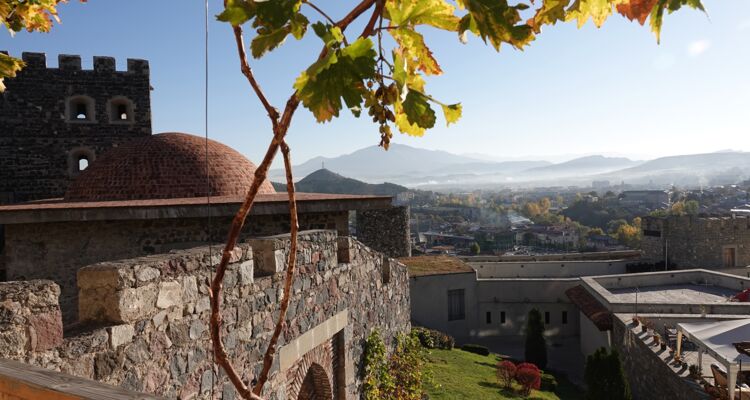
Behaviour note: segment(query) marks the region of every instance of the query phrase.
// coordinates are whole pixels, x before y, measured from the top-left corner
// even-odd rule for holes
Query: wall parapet
[[[7,358],[23,355],[29,352],[45,351],[60,345],[63,341],[63,329],[61,313],[58,301],[60,290],[59,286],[52,281],[38,280],[0,283],[0,358]]]
[[[70,71],[86,71],[102,73],[112,73],[117,72],[134,74],[149,75],[149,64],[148,60],[127,58],[127,69],[124,71],[116,71],[116,59],[112,57],[93,56],[93,70],[83,70],[81,64],[81,55],[58,54],[58,69]],[[54,69],[47,66],[47,57],[45,53],[35,52],[23,52],[21,56],[22,60],[26,63],[26,68],[31,70],[46,69]]]

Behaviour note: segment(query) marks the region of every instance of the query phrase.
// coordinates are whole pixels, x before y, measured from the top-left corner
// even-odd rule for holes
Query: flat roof
[[[456,257],[444,255],[439,255],[435,256],[419,256],[399,258],[399,261],[407,266],[410,277],[437,275],[464,273],[474,273],[474,269]]]
[[[61,199],[56,199],[0,206],[0,224],[20,224],[75,221],[155,219],[206,217],[207,197],[189,198],[88,202],[67,202]],[[306,193],[296,193],[299,213],[330,212],[356,210],[379,209],[390,207],[392,203],[392,196],[382,196]],[[288,214],[288,193],[277,193],[275,194],[258,194],[250,215]],[[223,196],[210,198],[212,216],[233,216],[244,199],[242,196]]]

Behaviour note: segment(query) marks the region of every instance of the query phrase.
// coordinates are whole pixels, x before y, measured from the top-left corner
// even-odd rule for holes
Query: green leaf
[[[256,1],[257,12],[256,20],[253,27],[258,27],[263,26],[272,29],[277,29],[287,24],[299,11],[301,4],[301,0],[267,0],[263,1]]]
[[[301,14],[296,14],[288,24],[280,28],[269,31],[269,29],[264,27],[258,29],[258,35],[254,37],[251,43],[251,52],[253,57],[257,59],[263,56],[265,53],[274,49],[282,44],[291,32],[296,39],[301,39],[304,35],[308,22],[307,18]]]
[[[4,78],[15,77],[17,72],[21,70],[25,65],[25,64],[22,60],[11,57],[3,53],[0,53],[0,92],[4,92],[5,88],[3,81]]]
[[[330,48],[325,57],[313,64],[297,78],[294,87],[304,106],[310,110],[319,122],[329,121],[334,117],[338,117],[342,106],[342,99],[348,108],[356,114],[360,112],[363,97],[366,93],[364,81],[375,77],[377,53],[373,49],[373,42],[368,38],[360,38],[345,48],[337,49]]]
[[[566,16],[566,8],[570,2],[570,0],[544,0],[542,5],[536,12],[534,16],[527,22],[533,29],[536,34],[540,33],[542,25],[553,25],[559,21],[564,21]]]
[[[659,0],[652,11],[649,19],[650,25],[657,38],[657,43],[660,42],[660,36],[664,13],[665,9],[670,14],[680,9],[685,6],[705,12],[705,9],[700,0]]]
[[[217,15],[217,20],[224,22],[228,22],[232,25],[241,25],[255,17],[256,11],[255,3],[253,1],[243,0],[227,0],[225,8],[223,12]]]
[[[317,36],[321,38],[327,47],[332,47],[333,45],[337,45],[343,42],[344,37],[342,32],[340,28],[329,24],[325,24],[321,22],[317,22],[312,25],[313,29]]]
[[[530,25],[518,23],[521,21],[520,10],[524,9],[523,5],[509,6],[506,0],[458,0],[459,4],[463,5],[469,13],[460,19],[458,32],[460,36],[465,32],[470,31],[481,37],[485,42],[489,42],[498,51],[502,43],[507,43],[520,50],[534,39],[534,34]]]
[[[436,116],[434,111],[429,105],[427,97],[420,93],[412,90],[408,92],[404,101],[400,103],[396,103],[396,124],[402,132],[406,133],[413,136],[422,136],[427,129],[434,127],[436,120]]]
[[[459,103],[451,105],[447,105],[441,104],[445,120],[447,125],[457,122],[461,118],[462,114],[462,105]]]
[[[576,0],[568,10],[566,21],[577,20],[577,26],[580,28],[591,18],[594,23],[597,27],[601,27],[606,20],[612,13],[613,4],[611,0]]]
[[[385,15],[387,19],[390,19],[393,26],[404,26],[429,25],[441,29],[452,31],[456,31],[458,24],[459,18],[454,15],[455,11],[455,7],[443,0],[414,0],[410,1],[396,0],[387,0],[385,7]]]

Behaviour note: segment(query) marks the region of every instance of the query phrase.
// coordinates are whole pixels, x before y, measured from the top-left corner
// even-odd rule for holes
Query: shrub
[[[631,393],[620,361],[618,352],[614,349],[608,354],[607,350],[603,347],[598,349],[595,353],[587,357],[584,375],[584,379],[586,383],[587,389],[585,400],[596,400],[604,398],[611,400],[631,400]]]
[[[400,334],[395,338],[396,345],[390,357],[386,357],[386,349],[378,331],[374,330],[367,338],[364,355],[364,388],[363,399],[368,400],[421,400],[423,396],[423,384],[431,378],[426,368],[427,360],[425,352],[416,334],[406,335]]]
[[[522,363],[517,366],[516,376],[516,380],[522,387],[524,396],[528,396],[530,394],[532,389],[540,389],[541,383],[541,372],[535,364],[529,363]]]
[[[553,392],[556,392],[558,384],[556,378],[552,375],[546,373],[542,373],[541,378],[541,390]]]
[[[528,313],[528,320],[526,328],[525,351],[525,361],[536,365],[543,369],[546,367],[547,363],[546,339],[544,337],[544,327],[541,314],[539,310],[535,308]]]
[[[430,349],[435,348],[449,350],[453,349],[455,342],[451,336],[439,331],[420,327],[412,328],[412,334],[416,335],[423,347]]]
[[[489,356],[490,352],[488,348],[480,345],[472,344],[466,344],[461,347],[462,350],[480,355],[485,356]]]
[[[516,375],[517,369],[516,365],[512,362],[507,360],[498,363],[496,367],[496,374],[498,379],[505,389],[510,389],[513,381]]]

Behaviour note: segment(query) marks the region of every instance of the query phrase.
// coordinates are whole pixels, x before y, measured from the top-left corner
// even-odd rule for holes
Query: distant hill
[[[528,169],[524,171],[524,175],[540,177],[553,176],[558,177],[576,175],[595,174],[622,169],[640,164],[640,162],[621,157],[609,157],[598,155],[594,155],[578,158],[561,163]]]
[[[392,196],[409,190],[408,188],[391,183],[371,184],[342,176],[327,169],[319,169],[304,178],[295,184],[296,190],[302,192],[344,194]],[[272,182],[277,191],[286,191],[286,185],[283,183]]]
[[[621,179],[632,182],[641,182],[650,181],[656,183],[709,184],[712,180],[719,179],[726,181],[720,183],[735,183],[750,176],[750,153],[744,152],[717,152],[711,153],[663,157],[648,161],[636,166],[601,175],[607,178]]]

